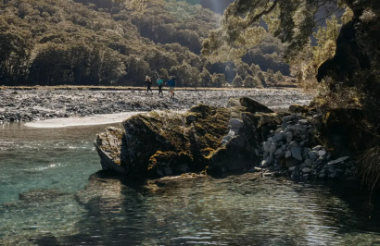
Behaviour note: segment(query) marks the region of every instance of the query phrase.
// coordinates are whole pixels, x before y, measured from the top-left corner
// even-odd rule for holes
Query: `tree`
[[[209,70],[205,70],[200,74],[201,86],[205,87],[209,87],[213,86],[213,81],[211,76],[209,72],[207,71]]]
[[[227,82],[225,78],[225,75],[223,74],[214,74],[213,77],[213,82],[215,87],[223,87]]]
[[[235,87],[242,87],[243,85],[243,81],[241,77],[240,76],[236,76],[232,83],[232,86]]]
[[[247,76],[246,79],[245,79],[243,84],[245,88],[251,88],[256,87],[256,84],[254,78],[251,76]]]
[[[275,74],[275,79],[278,83],[279,82],[284,80],[284,76],[282,75],[281,71],[277,71]]]
[[[257,77],[260,81],[260,84],[264,86],[266,86],[266,80],[264,74],[261,72],[260,71],[257,75]]]

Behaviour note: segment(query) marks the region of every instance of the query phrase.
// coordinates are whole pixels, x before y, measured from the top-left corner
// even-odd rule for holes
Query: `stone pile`
[[[324,179],[328,178],[333,179],[337,178],[342,179],[349,179],[354,177],[356,172],[355,163],[347,156],[341,157],[337,159],[333,159],[331,153],[323,146],[319,145],[312,147],[314,142],[314,134],[315,130],[311,119],[307,119],[299,115],[289,115],[282,118],[282,123],[276,130],[271,132],[267,140],[263,142],[261,148],[255,150],[258,156],[263,157],[260,165],[262,169],[255,167],[249,171],[262,171],[264,175],[281,174],[289,174],[292,178],[304,180],[311,179]]]

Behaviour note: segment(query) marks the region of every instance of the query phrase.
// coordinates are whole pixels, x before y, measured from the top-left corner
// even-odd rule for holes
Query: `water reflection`
[[[86,218],[77,224],[78,235],[58,237],[57,242],[61,245],[138,245],[295,245],[377,245],[380,234],[358,230],[365,219],[357,216],[347,203],[332,194],[324,186],[314,185],[295,184],[288,180],[274,179],[256,179],[251,173],[237,176],[233,175],[222,179],[217,179],[209,177],[181,179],[160,183],[159,187],[137,188],[119,179],[103,179],[92,175],[90,183],[85,189],[77,194],[78,200],[89,210]]]
[[[287,179],[259,178],[254,174],[232,175],[225,177],[191,177],[173,178],[152,182],[147,185],[117,176],[100,174],[93,175],[100,167],[98,158],[92,146],[95,133],[102,131],[105,126],[58,129],[30,129],[14,124],[0,131],[0,146],[8,150],[0,150],[0,245],[263,245],[380,245],[380,236],[379,217],[371,213],[371,220],[363,205],[369,200],[357,184],[332,185],[324,184],[297,184]]]

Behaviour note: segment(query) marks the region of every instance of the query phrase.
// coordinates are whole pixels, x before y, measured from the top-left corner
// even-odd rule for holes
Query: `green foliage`
[[[240,63],[236,68],[235,70],[236,70],[237,75],[241,77],[243,81],[244,80],[249,76],[252,76],[253,74],[248,64],[244,63]]]
[[[209,87],[213,86],[213,81],[211,76],[209,72],[207,71],[209,70],[204,70],[200,75],[201,86],[204,87]]]
[[[140,86],[144,84],[144,77],[148,75],[156,78],[161,73],[166,79],[168,75],[176,75],[178,79],[178,86],[224,86],[224,80],[232,82],[236,75],[236,69],[241,70],[240,76],[244,79],[249,75],[255,75],[251,70],[254,59],[247,59],[244,64],[240,60],[235,62],[220,62],[199,55],[202,43],[212,30],[219,26],[220,16],[208,10],[182,2],[158,0],[135,0],[123,1],[77,0],[73,1],[59,0],[52,1],[47,0],[23,1],[14,0],[10,1],[2,1],[2,14],[0,18],[0,79],[4,85],[57,85],[61,84],[80,85],[133,85]],[[243,36],[252,40],[238,41],[247,47],[260,42],[262,30],[257,28],[247,30]],[[274,39],[270,38],[260,44],[260,49],[266,52],[263,56],[272,56]],[[217,83],[210,74],[225,74],[223,79],[218,77]],[[237,49],[233,52],[242,56],[246,50]],[[282,54],[276,49],[278,56],[271,64],[279,64],[276,59]],[[263,67],[267,65],[256,63]],[[236,64],[242,64],[239,69]]]
[[[247,76],[245,79],[243,84],[245,88],[251,88],[256,87],[256,83],[255,79],[251,76]]]
[[[223,74],[213,74],[213,82],[215,87],[223,87],[225,86],[227,82],[225,78],[225,75]]]
[[[169,74],[170,76],[174,76],[177,78],[176,83],[177,86],[192,87],[196,87],[200,86],[200,75],[199,71],[195,68],[189,65],[189,64],[185,62],[178,66],[173,66],[170,70]]]
[[[243,85],[243,81],[241,77],[240,76],[236,76],[232,83],[232,86],[235,87],[242,87]]]
[[[260,84],[264,86],[266,86],[266,80],[264,74],[261,72],[260,71],[257,75],[257,77],[260,81]]]
[[[277,71],[274,76],[276,81],[278,81],[279,82],[284,80],[284,77],[280,71]]]

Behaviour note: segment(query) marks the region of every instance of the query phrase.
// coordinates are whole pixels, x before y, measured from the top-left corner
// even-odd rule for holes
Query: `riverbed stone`
[[[293,136],[292,132],[288,131],[290,132],[286,132],[285,134],[286,138],[286,140],[289,144],[292,140]]]
[[[331,161],[328,162],[328,166],[329,165],[339,164],[349,159],[351,157],[347,156],[343,156],[345,157],[341,157],[335,160]]]
[[[299,146],[294,146],[292,147],[291,148],[291,152],[293,157],[298,160],[301,161],[302,161],[301,149]]]
[[[318,154],[316,152],[312,151],[311,150],[308,154],[308,157],[312,160],[316,160],[318,158]]]
[[[311,172],[311,169],[307,167],[304,167],[302,170],[302,172],[307,173]]]

